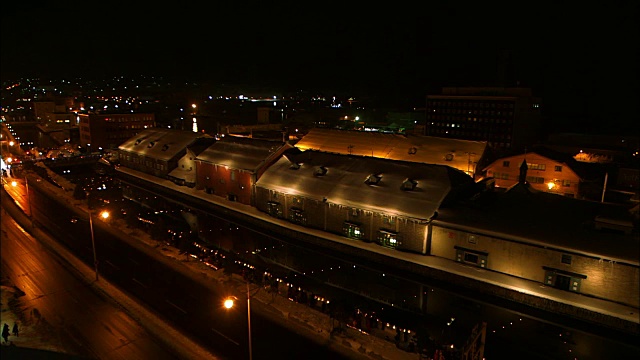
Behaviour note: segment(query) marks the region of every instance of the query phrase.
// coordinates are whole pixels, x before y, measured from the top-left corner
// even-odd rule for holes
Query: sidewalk
[[[12,304],[19,299],[21,292],[6,282],[6,279],[2,279],[2,285],[0,289],[1,299],[0,326],[9,325],[9,329],[13,329],[14,322],[18,324],[19,332],[18,336],[14,336],[12,332],[9,338],[9,343],[5,343],[2,339],[2,355],[3,359],[15,359],[19,348],[20,350],[20,356],[24,358],[26,355],[30,359],[73,359],[78,357],[68,354],[59,339],[54,336],[55,332],[48,328],[46,321],[41,321],[30,316],[19,316],[15,308]],[[31,349],[28,353],[24,353],[24,349]],[[19,319],[24,317],[25,321]]]

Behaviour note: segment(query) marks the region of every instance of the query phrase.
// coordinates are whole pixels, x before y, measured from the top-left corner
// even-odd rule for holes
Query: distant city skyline
[[[560,4],[551,7],[544,4],[529,8],[499,8],[484,4],[456,8],[449,5],[430,5],[426,8],[348,10],[306,6],[295,8],[276,6],[245,10],[212,5],[171,9],[146,8],[140,5],[108,6],[80,3],[74,7],[67,2],[42,5],[2,5],[1,75],[3,80],[25,76],[60,78],[69,77],[106,77],[116,75],[155,75],[200,82],[234,84],[281,89],[285,91],[321,89],[381,97],[399,104],[425,104],[426,95],[438,93],[443,86],[490,86],[501,85],[531,87],[536,95],[543,99],[543,113],[560,129],[601,131],[613,127],[631,131],[638,112],[637,55],[635,18],[637,4],[589,8]]]

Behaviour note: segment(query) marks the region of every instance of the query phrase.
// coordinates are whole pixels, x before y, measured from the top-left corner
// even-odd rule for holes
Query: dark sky
[[[499,78],[502,54],[510,53],[507,78],[531,87],[543,100],[548,113],[559,118],[582,119],[588,127],[603,121],[622,125],[638,118],[638,7],[635,1],[601,3],[600,7],[590,7],[592,3],[536,2],[511,2],[511,7],[496,6],[494,2],[470,2],[441,5],[433,4],[401,8],[385,1],[385,7],[375,7],[371,1],[359,8],[324,2],[287,7],[262,1],[258,7],[246,2],[233,2],[241,5],[191,5],[187,2],[173,2],[171,8],[156,1],[145,6],[114,2],[94,2],[50,1],[44,4],[4,1],[2,7],[1,75],[3,79],[26,75],[53,78],[141,74],[185,77],[193,80],[307,89],[320,88],[336,91],[362,91],[420,99],[445,85],[493,85]]]

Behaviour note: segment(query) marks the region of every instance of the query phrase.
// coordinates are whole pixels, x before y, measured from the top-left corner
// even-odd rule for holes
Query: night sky
[[[134,6],[121,2],[50,2],[45,5],[23,2],[2,2],[1,76],[3,80],[24,76],[36,76],[44,78],[97,77],[140,74],[182,78],[202,82],[255,85],[284,89],[322,89],[326,91],[386,96],[398,100],[404,99],[423,104],[425,95],[438,92],[442,86],[491,85],[502,84],[532,87],[536,95],[542,97],[546,116],[552,119],[551,124],[581,124],[574,131],[631,129],[638,118],[638,7],[635,1],[601,3],[601,8],[582,2],[571,5],[558,2],[511,2],[508,8],[491,2],[475,2],[400,8],[386,1],[386,7],[377,7],[368,2],[358,8],[327,2],[306,3],[299,7],[286,7],[265,2],[257,7],[249,3],[231,6],[174,4],[170,9],[160,2]]]

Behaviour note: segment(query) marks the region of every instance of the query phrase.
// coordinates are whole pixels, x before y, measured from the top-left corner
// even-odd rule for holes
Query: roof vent
[[[301,165],[298,163],[292,163],[289,168],[293,170],[297,170],[300,169]]]
[[[454,155],[455,154],[449,153],[445,155],[445,160],[448,161],[453,161],[454,157]]]
[[[368,185],[377,185],[380,181],[382,178],[382,174],[371,174],[366,178],[365,183]]]
[[[412,179],[407,179],[403,182],[402,186],[402,190],[409,191],[415,190],[415,189],[417,185],[417,181]]]
[[[151,141],[148,145],[148,146],[146,147],[151,148],[155,145],[155,141]]]
[[[162,151],[167,151],[169,149],[169,145],[168,144],[165,144],[164,146],[163,144]]]
[[[142,139],[138,139],[135,141],[135,145],[139,145],[142,141]]]
[[[322,166],[316,168],[314,172],[314,176],[322,176],[326,175],[326,174],[328,170],[326,167]]]

